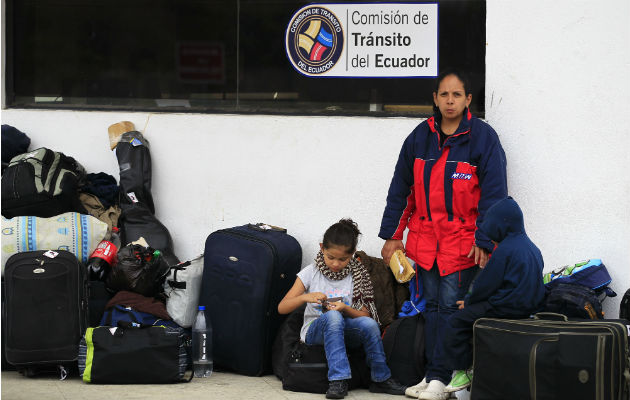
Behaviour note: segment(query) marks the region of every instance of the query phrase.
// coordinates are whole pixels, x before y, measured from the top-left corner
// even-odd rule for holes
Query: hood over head
[[[480,228],[490,239],[496,242],[500,242],[506,238],[509,234],[520,234],[525,233],[523,213],[514,199],[508,197],[497,202],[488,209],[483,222]]]

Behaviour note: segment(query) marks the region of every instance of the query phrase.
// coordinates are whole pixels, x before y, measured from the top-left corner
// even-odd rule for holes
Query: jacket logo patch
[[[470,180],[472,176],[472,174],[459,173],[455,172],[450,178],[456,180],[454,179]]]

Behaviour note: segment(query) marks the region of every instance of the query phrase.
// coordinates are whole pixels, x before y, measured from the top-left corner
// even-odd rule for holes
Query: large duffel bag
[[[73,158],[46,148],[41,148],[19,155],[13,158],[2,175],[1,182],[1,203],[2,215],[7,218],[18,216],[50,217],[70,211],[74,211],[84,214],[88,214],[79,199],[78,189],[85,184],[86,173],[83,167]]]
[[[78,355],[78,344],[88,324],[88,285],[86,269],[71,252],[61,251],[38,251],[18,253],[10,257],[5,268],[6,322],[1,328],[6,334],[6,360],[26,374],[31,375],[47,368],[59,366],[63,376],[63,371],[69,367],[75,367]]]
[[[78,365],[80,374],[84,382],[89,383],[141,384],[148,383],[172,383],[184,381],[189,381],[192,377],[192,372],[188,379],[184,378],[186,371],[192,369],[189,356],[190,349],[187,345],[188,339],[184,329],[163,326],[123,327],[113,327],[101,326],[88,328],[78,347],[79,357]]]
[[[67,212],[53,217],[45,218],[30,216],[18,216],[10,219],[2,218],[1,224],[2,230],[2,247],[1,251],[2,273],[4,273],[4,266],[11,255],[22,252],[40,250],[67,250],[76,256],[82,263],[86,264],[90,256],[107,234],[108,225],[93,216],[71,212]]]
[[[271,348],[277,331],[284,318],[278,314],[277,307],[280,301],[292,286],[301,267],[302,252],[299,243],[283,229],[263,224],[254,225],[250,224],[216,231],[209,235],[206,241],[204,255],[204,266],[199,303],[206,307],[206,314],[213,328],[214,365],[239,373],[252,376],[261,375],[271,371]]]
[[[527,400],[533,399],[546,400],[568,399],[575,400],[624,400],[628,398],[628,380],[630,376],[628,361],[628,334],[630,322],[622,320],[554,320],[540,319],[541,314],[537,314],[537,319],[514,320],[485,318],[478,319],[474,325],[474,376],[471,393],[471,400],[490,400],[494,399]]]

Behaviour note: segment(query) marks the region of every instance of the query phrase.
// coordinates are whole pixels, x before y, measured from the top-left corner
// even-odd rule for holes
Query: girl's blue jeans
[[[347,355],[346,348],[353,348],[363,346],[366,356],[366,360],[371,371],[371,379],[375,382],[381,382],[390,378],[391,374],[390,370],[386,364],[386,359],[381,339],[379,327],[375,320],[369,317],[349,318],[342,315],[339,311],[329,310],[312,322],[306,334],[306,345],[324,345],[328,366],[328,381],[351,379],[351,370]]]

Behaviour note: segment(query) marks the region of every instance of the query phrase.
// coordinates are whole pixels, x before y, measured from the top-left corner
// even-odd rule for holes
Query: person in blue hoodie
[[[472,285],[472,289],[463,300],[457,301],[459,308],[448,320],[442,343],[436,351],[441,353],[440,361],[426,372],[427,388],[420,393],[418,398],[424,400],[447,400],[451,393],[469,387],[472,377],[472,371],[466,370],[472,366],[472,347],[471,343],[474,322],[480,317],[499,318],[525,318],[542,309],[545,293],[542,273],[544,264],[540,250],[529,238],[525,232],[523,214],[516,201],[509,197],[497,202],[488,209],[485,219],[480,228],[492,241],[496,247],[485,268],[481,270]]]

